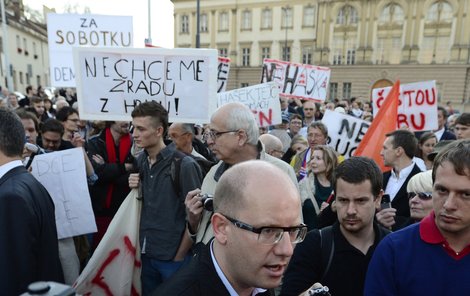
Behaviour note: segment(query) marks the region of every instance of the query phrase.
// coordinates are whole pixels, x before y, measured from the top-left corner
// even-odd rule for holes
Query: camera
[[[202,202],[204,210],[211,211],[211,212],[214,210],[213,205],[213,195],[209,194],[204,194],[200,196],[200,201]]]
[[[74,289],[69,286],[55,282],[49,282],[36,282],[29,284],[26,292],[20,295],[21,296],[37,295],[46,296],[50,295],[59,296],[71,296],[76,295]]]

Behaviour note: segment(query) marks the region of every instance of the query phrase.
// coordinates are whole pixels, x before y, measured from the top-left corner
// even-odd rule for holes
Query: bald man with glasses
[[[293,253],[294,246],[305,238],[307,227],[301,223],[299,194],[296,187],[287,174],[275,166],[264,161],[254,160],[235,165],[221,177],[216,188],[214,198],[214,213],[210,219],[215,238],[202,248],[187,266],[180,270],[167,282],[160,286],[154,295],[273,295],[273,289],[280,285],[283,274]]]

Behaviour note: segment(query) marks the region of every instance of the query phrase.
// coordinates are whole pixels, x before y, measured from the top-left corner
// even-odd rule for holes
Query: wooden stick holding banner
[[[230,63],[231,62],[230,58],[222,57],[218,57],[218,68],[217,77],[218,87],[217,91],[218,93],[225,92],[226,90],[228,78],[229,77]]]

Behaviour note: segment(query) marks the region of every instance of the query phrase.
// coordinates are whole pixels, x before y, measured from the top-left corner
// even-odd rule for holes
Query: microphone
[[[37,145],[27,142],[24,147],[29,151],[35,154],[42,154],[46,153],[46,151]]]
[[[329,294],[329,289],[327,286],[323,286],[323,285],[317,282],[308,290],[308,295],[328,296],[331,296],[330,292]]]

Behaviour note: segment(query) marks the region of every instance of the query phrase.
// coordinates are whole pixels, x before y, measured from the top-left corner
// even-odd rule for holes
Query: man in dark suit
[[[21,158],[25,141],[25,133],[21,122],[18,116],[12,112],[0,109],[0,242],[0,256],[1,260],[0,269],[0,286],[4,295],[18,295],[26,291],[28,284],[37,281],[63,281],[62,271],[59,263],[57,236],[53,201],[46,190],[22,165]]]
[[[438,129],[434,132],[438,140],[438,141],[447,140],[454,140],[456,139],[456,135],[447,129],[446,125],[448,116],[448,113],[446,109],[440,106],[438,106]]]
[[[377,220],[384,226],[395,230],[403,227],[410,215],[409,205],[407,191],[407,184],[410,178],[421,171],[417,165],[412,161],[417,147],[417,140],[412,132],[405,130],[397,130],[387,134],[381,153],[385,166],[392,167],[392,170],[384,173],[383,176],[384,192],[390,196],[391,204],[391,208],[387,208],[380,211],[376,214]]]
[[[211,222],[215,238],[206,245],[193,257],[189,265],[181,269],[155,291],[154,295],[274,295],[272,289],[280,285],[282,276],[293,253],[294,244],[302,241],[306,234],[306,226],[301,223],[299,192],[287,174],[271,164],[263,161],[254,160],[237,164],[225,172],[219,180],[214,197],[214,212]]]

